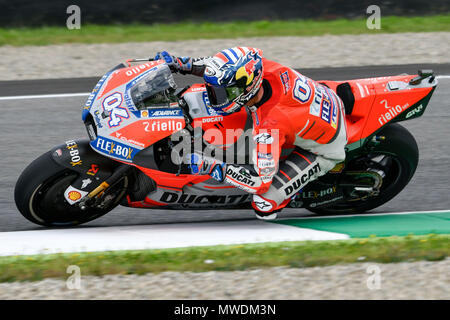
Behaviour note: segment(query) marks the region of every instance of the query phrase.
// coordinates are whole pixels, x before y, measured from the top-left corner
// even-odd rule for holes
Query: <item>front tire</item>
[[[354,201],[346,201],[327,207],[309,208],[307,209],[319,215],[336,215],[362,213],[378,207],[386,203],[392,199],[404,189],[414,175],[418,164],[419,156],[419,152],[416,140],[408,130],[399,124],[390,124],[381,130],[378,134],[387,138],[372,150],[367,156],[372,157],[383,156],[389,159],[391,165],[383,180],[379,195],[370,197],[364,200]],[[350,161],[347,166],[350,171],[354,161]]]
[[[111,201],[102,208],[89,208],[82,210],[76,205],[70,205],[65,199],[64,192],[69,185],[78,177],[79,173],[63,167],[57,164],[52,157],[51,152],[47,152],[35,160],[23,171],[16,184],[14,194],[16,205],[22,215],[31,222],[44,226],[54,227],[61,226],[74,226],[91,221],[107,213],[117,206],[125,194],[128,181],[126,177],[113,188],[106,190],[110,196]]]

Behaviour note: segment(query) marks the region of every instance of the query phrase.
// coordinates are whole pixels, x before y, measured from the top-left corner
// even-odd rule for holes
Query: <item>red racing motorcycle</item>
[[[231,129],[240,131],[224,146],[238,154],[244,154],[246,132],[252,128],[251,117],[244,108],[239,112],[227,115],[210,105],[204,84],[197,84],[178,90],[168,67],[161,61],[137,59],[120,64],[101,78],[87,100],[81,115],[90,139],[74,139],[55,147],[32,162],[23,172],[16,183],[15,200],[17,207],[24,217],[37,224],[47,226],[73,226],[93,220],[107,213],[120,204],[124,206],[149,209],[225,209],[250,208],[251,195],[230,185],[220,183],[208,176],[191,174],[188,165],[175,161],[173,155],[179,145],[179,134],[187,134],[193,139],[202,139],[202,145],[214,144],[206,136],[208,131],[224,132]],[[304,208],[320,215],[362,213],[388,202],[406,186],[414,174],[419,160],[418,146],[412,134],[396,122],[420,117],[424,112],[437,85],[432,70],[420,70],[417,75],[405,75],[342,81],[319,81],[324,85],[335,91],[344,102],[348,137],[345,160],[325,175],[310,183],[299,193],[294,196],[287,207]]]

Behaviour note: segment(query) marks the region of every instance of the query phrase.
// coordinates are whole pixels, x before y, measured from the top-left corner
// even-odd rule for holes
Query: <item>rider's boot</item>
[[[255,209],[254,210],[255,214],[258,219],[265,220],[273,220],[277,218],[277,213],[281,211],[281,209],[272,211],[273,212],[265,212],[259,211]]]
[[[265,220],[273,220],[277,218],[277,213],[281,211],[290,201],[290,199],[285,200],[279,205],[268,199],[262,198],[264,197],[257,195],[253,196],[252,206],[254,210],[255,214],[258,219]]]

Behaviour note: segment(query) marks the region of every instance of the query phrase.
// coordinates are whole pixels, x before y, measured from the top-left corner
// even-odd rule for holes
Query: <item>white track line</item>
[[[38,99],[55,98],[74,97],[83,96],[87,96],[91,94],[89,93],[64,93],[62,94],[54,94],[34,95],[10,96],[8,96],[0,97],[0,101],[3,100],[11,100],[30,99]],[[435,77],[438,79],[450,79],[450,75],[440,75]]]
[[[76,252],[122,250],[135,250],[173,248],[199,246],[232,245],[248,243],[281,242],[288,241],[340,240],[349,239],[348,235],[339,233],[315,230],[265,222],[256,220],[246,221],[211,222],[202,223],[170,224],[112,227],[78,228],[5,232],[0,233],[0,256],[19,255],[26,255],[44,253]]]
[[[278,219],[278,220],[309,219],[327,219],[331,218],[335,219],[351,217],[361,217],[374,216],[395,215],[400,215],[417,214],[438,213],[445,213],[450,212],[450,209],[446,210],[442,210],[424,211],[400,212],[377,213],[368,214],[362,213],[364,214],[343,215],[331,216],[318,216],[316,217],[312,215],[311,216],[297,217],[290,217],[282,218]]]
[[[91,94],[89,93],[66,93],[62,94],[55,94],[35,95],[14,96],[10,96],[0,97],[0,100],[12,100],[31,99],[38,99],[55,98],[76,97],[83,96],[87,96]]]

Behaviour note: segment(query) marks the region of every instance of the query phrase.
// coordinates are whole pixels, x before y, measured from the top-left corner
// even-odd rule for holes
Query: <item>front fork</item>
[[[134,167],[126,164],[122,164],[115,170],[111,176],[101,183],[98,187],[93,190],[81,200],[78,204],[81,210],[85,210],[89,207],[93,206],[97,204],[101,201],[102,196],[107,189],[113,186],[118,182],[125,176],[127,175],[129,171]]]

